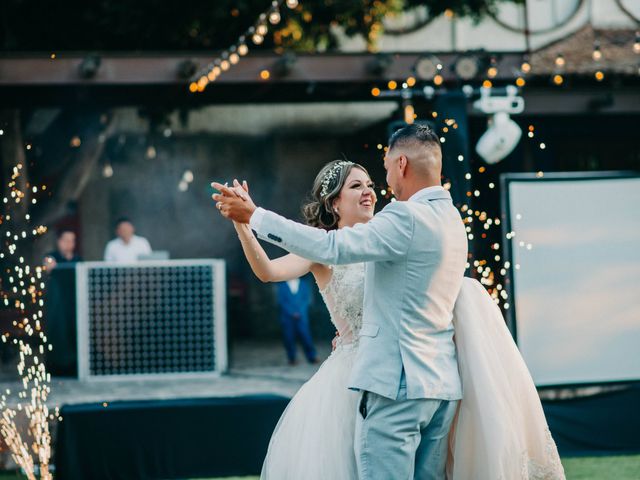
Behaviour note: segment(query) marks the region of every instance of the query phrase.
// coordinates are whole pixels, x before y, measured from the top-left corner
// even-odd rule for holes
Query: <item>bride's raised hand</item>
[[[234,179],[233,184],[234,188],[233,189],[236,194],[237,195],[245,200],[249,198],[249,188],[248,183],[244,179],[241,185],[237,179]]]

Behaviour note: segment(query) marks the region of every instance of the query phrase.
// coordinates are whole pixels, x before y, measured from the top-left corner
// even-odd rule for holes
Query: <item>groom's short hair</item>
[[[442,151],[439,137],[434,130],[424,123],[415,123],[406,126],[396,131],[390,138],[388,148],[389,152],[395,148],[402,149],[403,153],[409,158],[412,165],[413,170],[419,174],[434,179],[440,177],[442,169]]]
[[[415,123],[401,128],[392,134],[389,140],[388,149],[390,150],[396,147],[415,145],[417,143],[425,147],[430,148],[434,147],[441,151],[440,139],[433,129],[423,123]]]

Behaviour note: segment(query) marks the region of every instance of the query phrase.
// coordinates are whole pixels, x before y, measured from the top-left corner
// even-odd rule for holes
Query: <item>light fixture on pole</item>
[[[518,114],[524,110],[524,99],[518,95],[518,90],[514,85],[506,86],[506,96],[491,96],[491,88],[481,88],[480,93],[480,99],[474,102],[474,107],[486,114],[490,115],[488,129],[481,137],[476,145],[476,152],[487,164],[495,164],[502,160],[514,150],[523,134],[520,127],[510,118],[510,114]]]

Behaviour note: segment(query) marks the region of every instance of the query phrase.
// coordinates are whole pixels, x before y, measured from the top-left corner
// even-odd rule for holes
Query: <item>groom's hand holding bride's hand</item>
[[[211,196],[217,202],[216,207],[224,217],[239,223],[243,223],[248,224],[252,214],[257,208],[249,195],[247,182],[244,180],[242,185],[236,180],[234,180],[234,186],[230,187],[214,181],[211,185],[222,193]]]

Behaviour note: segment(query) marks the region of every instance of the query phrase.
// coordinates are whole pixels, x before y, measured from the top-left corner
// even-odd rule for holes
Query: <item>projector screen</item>
[[[502,176],[503,208],[506,219],[506,233],[515,232],[505,251],[510,259],[511,299],[510,315],[519,347],[537,386],[585,384],[634,380],[640,380],[640,176],[600,172],[597,177],[586,174],[551,174],[539,179],[530,174],[510,174]]]

